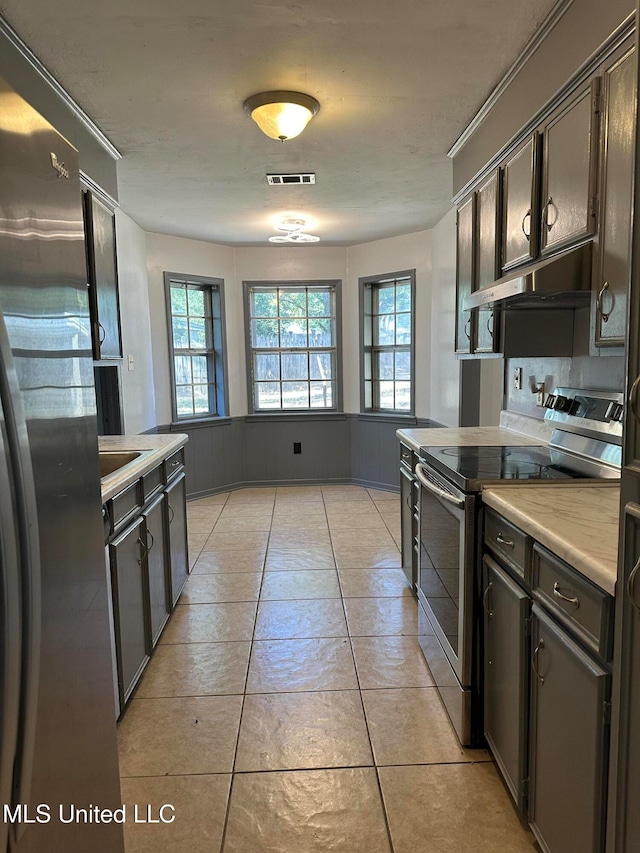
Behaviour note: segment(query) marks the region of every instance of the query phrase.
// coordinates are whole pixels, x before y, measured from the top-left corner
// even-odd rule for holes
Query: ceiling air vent
[[[291,174],[267,174],[267,181],[269,185],[275,186],[291,184],[315,184],[315,173],[295,173]]]

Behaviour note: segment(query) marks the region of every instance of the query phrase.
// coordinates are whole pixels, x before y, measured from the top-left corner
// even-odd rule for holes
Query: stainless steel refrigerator
[[[4,82],[0,80],[0,792],[0,852],[33,853],[118,853],[123,850],[122,827],[115,823],[61,823],[59,806],[69,815],[69,807],[114,809],[120,804],[109,618],[97,448],[96,413],[77,151]]]

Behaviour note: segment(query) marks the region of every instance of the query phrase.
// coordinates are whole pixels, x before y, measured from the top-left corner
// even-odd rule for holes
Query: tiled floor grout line
[[[271,510],[271,522],[268,533],[266,549],[262,563],[262,569],[255,614],[252,634],[250,643],[249,654],[240,710],[236,740],[231,768],[231,776],[225,812],[225,816],[220,845],[220,853],[224,851],[235,777],[236,775],[235,767],[240,740],[240,734],[242,723],[249,675],[255,639],[255,634],[258,621],[258,612],[260,604],[260,597],[264,580],[265,568],[271,534],[271,529],[275,509],[277,494],[277,489]]]

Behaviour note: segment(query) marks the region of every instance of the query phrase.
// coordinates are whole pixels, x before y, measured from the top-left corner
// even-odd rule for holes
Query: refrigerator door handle
[[[0,403],[0,695],[2,699],[0,706],[0,804],[12,804],[14,765],[18,741],[21,688],[22,636],[20,581],[20,554],[13,497],[15,493],[9,462],[4,414]],[[0,852],[8,848],[9,824],[3,820],[0,824]]]
[[[36,494],[25,414],[18,380],[4,318],[0,311],[0,402],[4,411],[7,447],[14,490],[15,517],[20,553],[19,567],[20,573],[22,654],[19,723],[14,767],[12,804],[30,803],[35,745],[41,649],[42,608],[41,603],[41,572]],[[19,821],[14,827],[16,840],[21,837],[27,826]]]

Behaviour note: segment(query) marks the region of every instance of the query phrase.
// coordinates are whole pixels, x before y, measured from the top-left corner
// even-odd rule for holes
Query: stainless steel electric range
[[[623,394],[557,387],[545,400],[545,419],[555,427],[549,445],[529,446],[421,446],[415,472],[420,483],[418,596],[419,602],[419,641],[461,743],[470,746],[478,745],[481,740],[478,640],[481,536],[479,530],[480,492],[484,486],[501,485],[590,483],[620,477],[623,403]]]

